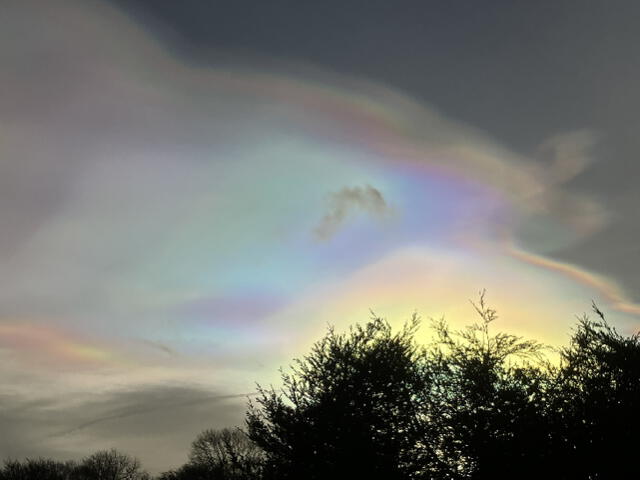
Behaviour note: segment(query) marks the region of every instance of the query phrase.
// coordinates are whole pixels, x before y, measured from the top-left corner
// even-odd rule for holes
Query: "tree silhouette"
[[[637,478],[640,473],[640,466],[636,460],[640,419],[638,411],[640,404],[640,337],[637,333],[628,337],[623,336],[607,323],[603,314],[594,304],[593,309],[598,316],[597,321],[586,317],[581,318],[568,347],[561,350],[562,362],[557,377],[554,395],[549,404],[550,415],[553,420],[552,437],[554,449],[560,469],[556,478],[565,479],[592,479]]]
[[[376,317],[364,326],[356,325],[346,334],[337,334],[332,327],[326,336],[312,347],[311,354],[295,361],[290,373],[282,373],[283,392],[259,387],[258,405],[250,403],[247,426],[249,436],[264,452],[264,479],[384,478],[390,480],[407,478],[415,468],[413,451],[421,433],[416,422],[419,405],[416,400],[424,387],[424,379],[420,360],[422,353],[412,340],[419,321],[415,317],[398,333],[394,334],[386,321]]]
[[[496,311],[486,306],[484,292],[480,292],[480,302],[474,306],[481,320],[459,331],[454,331],[442,320],[434,322],[435,339],[428,349],[424,364],[429,381],[421,399],[427,413],[423,420],[424,437],[423,444],[431,448],[426,455],[422,454],[420,462],[423,466],[422,478],[481,479],[520,478],[539,478],[547,448],[547,423],[545,417],[545,395],[549,382],[549,370],[542,360],[543,345],[510,334],[490,332],[490,326],[497,318]]]
[[[247,436],[244,432],[239,429],[224,428],[219,430],[213,429],[207,429],[200,433],[192,443],[189,455],[189,462],[178,469],[162,473],[159,477],[160,480],[251,480],[260,478],[260,471],[262,452]]]
[[[83,460],[76,471],[77,478],[84,480],[149,480],[149,475],[142,470],[140,463],[137,459],[114,449],[96,452]]]
[[[177,469],[161,473],[158,477],[158,480],[222,480],[221,478],[212,473],[210,468],[206,465],[192,464],[188,463]]]
[[[61,462],[46,458],[30,459],[28,458],[23,461],[15,460],[6,460],[3,467],[0,471],[0,480],[70,480],[74,478],[77,466],[74,462]]]
[[[208,429],[199,434],[192,444],[189,459],[191,465],[203,467],[215,474],[214,478],[240,480],[257,477],[261,458],[261,451],[247,436],[244,432],[239,429],[224,428],[219,430]]]
[[[282,373],[283,388],[281,393],[274,389],[260,389],[259,405],[250,404],[247,420],[248,435],[265,451],[265,479],[377,477],[396,479],[460,479],[537,478],[543,470],[549,454],[549,424],[546,414],[545,402],[552,382],[551,370],[543,360],[541,344],[504,333],[491,334],[489,325],[497,319],[496,312],[486,306],[483,291],[476,308],[480,321],[460,331],[452,331],[445,321],[432,322],[436,339],[426,348],[419,348],[413,340],[419,320],[415,317],[395,335],[386,321],[376,318],[362,327],[357,325],[346,334],[338,335],[333,329],[312,348],[311,354],[296,362],[289,373]]]

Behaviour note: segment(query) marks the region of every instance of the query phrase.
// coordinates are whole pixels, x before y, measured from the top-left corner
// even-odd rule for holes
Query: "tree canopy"
[[[296,361],[291,373],[282,373],[283,387],[281,391],[261,388],[257,404],[250,406],[247,421],[248,436],[265,452],[264,471],[265,478],[291,478],[326,479],[337,475],[365,477],[373,475],[389,479],[404,478],[415,469],[412,452],[420,437],[417,421],[419,407],[417,394],[423,389],[422,352],[413,340],[417,318],[406,324],[400,332],[394,334],[388,322],[375,318],[364,326],[356,325],[346,334],[338,334],[332,327],[326,336],[314,345],[309,355]]]
[[[461,330],[452,330],[444,320],[432,321],[434,341],[421,347],[414,339],[420,321],[415,317],[395,334],[387,322],[377,317],[340,335],[331,327],[326,336],[313,346],[309,355],[295,361],[289,372],[282,372],[282,389],[260,389],[260,398],[249,407],[246,426],[249,437],[263,450],[263,479],[307,478],[316,479],[366,477],[373,476],[394,479],[461,479],[538,478],[545,476],[566,479],[625,478],[640,472],[633,460],[614,461],[615,456],[631,459],[640,421],[635,409],[640,405],[640,341],[638,335],[624,337],[607,324],[603,314],[593,305],[599,320],[582,319],[575,328],[569,346],[560,350],[560,364],[546,362],[544,345],[514,335],[491,331],[498,314],[486,305],[483,292],[475,307],[480,320]]]
[[[556,456],[562,459],[560,472],[556,478],[569,479],[589,478],[593,479],[638,477],[640,467],[636,459],[640,421],[638,410],[640,406],[640,335],[623,336],[607,323],[602,312],[593,304],[593,309],[597,316],[595,320],[585,317],[581,318],[571,338],[569,345],[561,350],[562,363],[556,374],[553,395],[549,403],[550,431]]]
[[[149,480],[150,476],[143,470],[139,461],[135,458],[114,449],[98,451],[84,459],[79,463],[71,461],[63,462],[45,458],[18,460],[6,460],[0,472],[0,480]]]

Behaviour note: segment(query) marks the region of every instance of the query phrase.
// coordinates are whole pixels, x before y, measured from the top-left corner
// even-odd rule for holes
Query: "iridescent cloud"
[[[552,259],[554,250],[580,241],[599,231],[608,220],[607,212],[591,197],[567,190],[564,183],[589,166],[592,132],[572,132],[541,142],[547,163],[517,155],[473,128],[456,123],[410,97],[382,85],[292,65],[251,67],[251,59],[206,67],[183,63],[162,48],[140,27],[101,2],[56,1],[54,6],[29,1],[12,3],[0,20],[0,81],[7,92],[0,110],[0,214],[4,224],[0,236],[0,341],[16,360],[15,368],[45,373],[33,391],[58,380],[57,360],[80,367],[95,365],[96,383],[120,387],[145,382],[214,381],[221,392],[236,393],[276,374],[276,369],[323,332],[327,322],[343,325],[367,319],[369,308],[400,322],[416,309],[425,316],[445,314],[462,323],[473,313],[466,300],[485,287],[509,327],[553,343],[564,342],[568,326],[593,298],[621,314],[614,320],[633,331],[640,310],[613,281]],[[74,380],[76,389],[95,387],[85,378]],[[28,363],[31,353],[47,361]],[[37,325],[19,319],[41,318]],[[109,363],[108,375],[98,367]]]

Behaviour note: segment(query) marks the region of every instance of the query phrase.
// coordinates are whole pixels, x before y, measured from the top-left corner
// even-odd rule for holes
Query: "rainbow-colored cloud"
[[[569,189],[566,183],[590,166],[596,134],[586,131],[567,132],[540,143],[548,162],[514,153],[474,128],[457,123],[411,97],[383,85],[299,66],[222,60],[208,67],[183,62],[153,40],[145,30],[102,2],[59,1],[36,6],[29,0],[10,5],[0,20],[0,56],[5,63],[0,79],[9,99],[0,111],[0,215],[3,221],[0,245],[0,343],[6,369],[38,375],[38,391],[63,380],[76,390],[130,386],[142,382],[215,382],[223,391],[249,391],[256,381],[277,376],[276,368],[301,352],[331,323],[341,326],[367,319],[369,309],[400,322],[416,310],[424,316],[445,314],[454,322],[466,323],[473,311],[466,301],[484,287],[504,320],[501,326],[554,343],[563,342],[574,315],[587,309],[592,298],[614,313],[612,320],[627,331],[637,330],[640,308],[615,281],[554,259],[554,253],[589,238],[605,227],[610,215],[594,198]],[[26,68],[22,58],[40,59]],[[23,31],[40,32],[24,40]],[[74,368],[83,376],[67,375]]]

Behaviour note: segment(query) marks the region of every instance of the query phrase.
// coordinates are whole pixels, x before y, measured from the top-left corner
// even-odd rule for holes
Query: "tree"
[[[390,480],[408,478],[418,467],[413,461],[413,452],[422,435],[417,420],[420,406],[417,402],[425,382],[421,365],[422,352],[412,340],[419,323],[416,316],[395,335],[386,320],[374,318],[364,326],[356,325],[346,334],[337,334],[331,326],[327,335],[312,347],[311,354],[295,361],[290,373],[282,372],[283,390],[259,388],[258,404],[250,403],[247,418],[248,435],[264,452],[264,479],[276,479],[383,478]]]
[[[415,318],[394,335],[388,323],[376,317],[363,327],[356,325],[347,334],[337,335],[333,329],[312,348],[311,354],[295,362],[291,373],[282,373],[283,390],[261,389],[257,405],[250,405],[247,421],[248,435],[265,451],[264,478],[365,478],[370,476],[392,479],[463,479],[536,478],[545,467],[549,452],[549,424],[546,414],[546,401],[552,380],[552,370],[543,360],[543,345],[513,335],[490,332],[490,326],[497,318],[496,312],[485,305],[484,291],[476,308],[480,321],[459,331],[452,331],[444,320],[433,322],[435,338],[427,348],[419,348],[413,340],[419,321]]]
[[[149,475],[142,470],[140,463],[137,459],[113,449],[96,452],[83,460],[77,470],[78,477],[83,480],[149,480]]]
[[[245,433],[239,429],[224,428],[219,430],[208,429],[200,433],[192,443],[188,461],[192,466],[204,468],[215,474],[215,478],[239,480],[253,478],[257,476],[261,458],[261,452],[257,445],[251,441]]]
[[[602,312],[593,303],[593,309],[599,319],[581,318],[568,347],[561,350],[562,363],[558,371],[554,393],[549,403],[549,411],[553,421],[552,439],[557,462],[561,467],[556,479],[588,479],[637,478],[640,473],[640,466],[636,460],[640,419],[638,408],[640,404],[640,335],[623,336],[608,324]]]
[[[13,460],[9,460],[5,461],[4,466],[0,471],[0,480],[31,480],[35,479],[42,480],[68,480],[72,479],[77,465],[73,462],[61,462],[46,458],[30,459],[28,458],[23,461]]]
[[[429,348],[424,365],[429,379],[421,400],[427,413],[423,419],[424,444],[431,449],[421,459],[423,478],[475,479],[526,478],[539,478],[548,452],[548,423],[545,416],[545,400],[551,371],[542,356],[543,346],[535,341],[524,340],[520,337],[504,333],[491,334],[490,326],[497,318],[496,312],[485,304],[485,293],[481,291],[479,303],[474,306],[481,320],[459,331],[454,331],[442,320],[434,322],[435,339]]]
[[[192,443],[189,455],[189,462],[178,469],[165,472],[159,476],[159,480],[253,480],[260,477],[261,451],[247,436],[240,428],[233,429],[225,428],[220,430],[208,429],[200,433]]]
[[[208,466],[188,463],[177,469],[164,472],[159,475],[158,480],[218,480],[218,477],[213,474]]]

